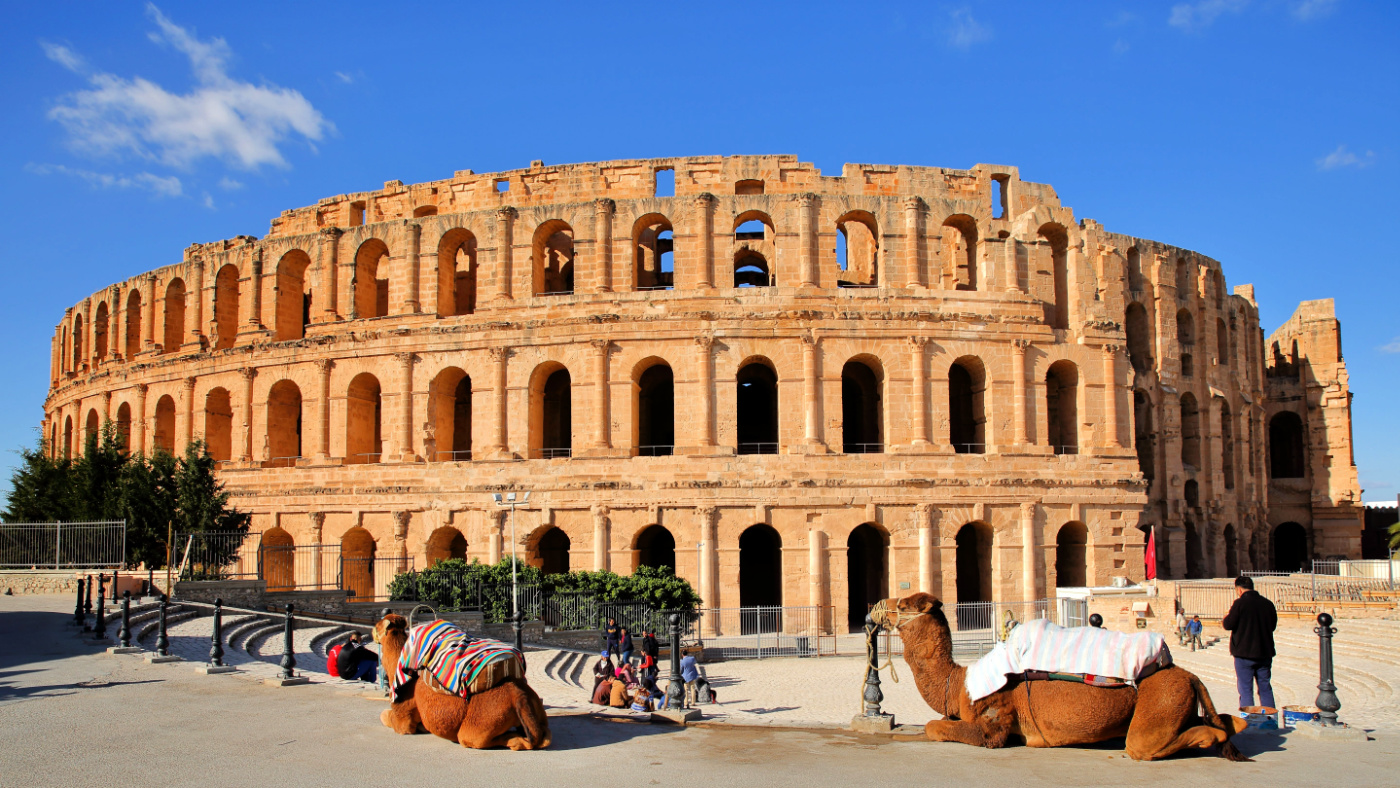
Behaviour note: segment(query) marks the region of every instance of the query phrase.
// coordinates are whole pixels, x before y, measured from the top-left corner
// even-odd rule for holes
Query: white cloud
[[[257,85],[232,79],[226,72],[231,50],[222,38],[202,41],[164,16],[154,5],[148,5],[146,10],[159,29],[149,34],[152,41],[172,47],[187,57],[197,83],[191,92],[177,95],[142,77],[124,78],[107,72],[88,75],[91,88],[61,97],[48,115],[65,127],[75,148],[97,155],[118,155],[128,153],[181,168],[206,157],[224,160],[249,170],[266,164],[287,166],[279,147],[288,137],[299,136],[309,141],[319,140],[334,127],[298,91],[269,84]],[[44,45],[49,57],[74,71],[82,67],[82,59],[63,46]]]
[[[1329,15],[1337,6],[1339,0],[1301,0],[1292,4],[1290,11],[1293,16],[1301,21],[1308,21]]]
[[[1400,337],[1396,337],[1395,339],[1379,348],[1382,353],[1393,354],[1400,354]]]
[[[351,84],[355,81],[352,76],[344,72],[339,71],[335,71],[334,74],[340,81],[346,84]]]
[[[1376,154],[1368,149],[1362,156],[1350,151],[1345,144],[1341,144],[1333,151],[1324,157],[1316,160],[1316,166],[1319,171],[1329,171],[1346,167],[1363,168],[1370,166],[1375,162]]]
[[[86,67],[84,60],[67,46],[41,41],[40,45],[49,59],[60,64],[65,68],[76,73],[81,73]]]
[[[244,185],[242,182],[226,177],[222,177],[218,184],[219,188],[228,191],[232,191],[242,189]]]
[[[1118,11],[1115,15],[1105,22],[1105,26],[1110,28],[1123,26],[1136,21],[1137,15],[1124,9]]]
[[[1217,18],[1226,13],[1240,13],[1248,4],[1248,0],[1200,0],[1194,3],[1182,3],[1172,6],[1169,21],[1170,25],[1189,32],[1198,31],[1210,26]]]
[[[203,194],[202,203],[204,207],[210,210],[214,210],[215,206],[211,193],[205,192]]]
[[[966,50],[977,44],[991,39],[992,30],[976,21],[967,7],[949,10],[951,24],[947,31],[947,40],[953,47]]]
[[[147,172],[141,172],[131,176],[97,172],[60,165],[31,165],[24,167],[28,171],[39,175],[60,174],[75,177],[85,181],[95,188],[139,189],[148,190],[159,196],[172,197],[182,196],[183,191],[182,184],[179,178],[174,176],[160,176]]]
[[[1116,54],[1124,54],[1130,50],[1130,44],[1124,39],[1121,38],[1116,40],[1111,50]]]

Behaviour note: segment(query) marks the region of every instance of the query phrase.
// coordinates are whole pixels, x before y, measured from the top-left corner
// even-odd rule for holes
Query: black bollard
[[[121,627],[119,631],[119,643],[122,648],[129,648],[131,639],[130,624],[130,610],[131,592],[128,590],[123,592],[122,603],[122,620]]]
[[[1103,628],[1103,620],[1101,614],[1094,613],[1089,616],[1088,623],[1090,627],[1097,628]]]
[[[282,669],[281,678],[290,679],[294,678],[294,669],[297,663],[294,656],[293,639],[294,620],[293,616],[294,606],[288,602],[286,609],[284,628],[284,651],[280,665]]]
[[[169,641],[167,631],[167,617],[168,599],[162,594],[159,604],[158,627],[158,633],[156,645],[156,652],[158,657],[165,657],[169,656]]]
[[[91,631],[91,626],[87,623],[86,618],[92,614],[92,597],[94,581],[90,574],[86,579],[86,593],[83,605],[83,616],[84,614],[83,627],[84,632]]]
[[[74,622],[75,626],[80,626],[84,624],[83,602],[85,582],[83,578],[79,577],[77,581],[77,595],[74,613]]]
[[[1341,704],[1336,692],[1333,674],[1332,639],[1337,630],[1332,626],[1334,617],[1324,612],[1317,616],[1318,625],[1314,631],[1320,637],[1319,649],[1320,682],[1318,686],[1319,692],[1314,705],[1320,710],[1320,723],[1324,726],[1335,726],[1339,724],[1337,713]]]
[[[511,624],[512,626],[514,645],[515,649],[523,653],[523,614],[517,610],[513,615]]]
[[[222,667],[224,651],[222,644],[222,598],[216,598],[214,606],[210,655],[209,664],[216,667]]]
[[[145,596],[153,596],[155,593],[155,589],[153,577],[153,567],[148,567],[148,577],[146,581],[146,587]]]
[[[879,637],[880,625],[868,614],[865,621],[865,628],[867,647],[867,662],[866,679],[863,694],[863,714],[868,717],[883,717],[881,706],[883,699],[879,674]]]
[[[671,666],[670,683],[667,689],[666,700],[668,710],[678,711],[684,709],[684,683],[682,677],[680,665],[681,653],[681,616],[678,612],[670,615],[671,643]]]
[[[98,586],[99,584],[97,610],[94,632],[94,638],[98,640],[105,639],[106,635],[105,614],[105,597],[106,593],[105,584],[105,576],[99,573]]]

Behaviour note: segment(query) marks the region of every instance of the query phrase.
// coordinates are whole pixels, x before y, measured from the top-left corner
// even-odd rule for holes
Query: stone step
[[[149,639],[153,640],[158,637],[159,619],[158,614],[143,622],[138,630],[134,624],[132,636],[134,642],[140,642]],[[191,608],[181,608],[177,606],[173,609],[167,609],[167,634],[175,624],[200,617],[200,610]]]

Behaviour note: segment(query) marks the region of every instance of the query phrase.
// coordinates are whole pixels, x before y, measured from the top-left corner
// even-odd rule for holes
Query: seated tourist
[[[341,648],[337,657],[337,667],[340,677],[348,680],[367,681],[377,681],[379,658],[376,653],[362,645],[360,635],[353,632],[346,644]]]

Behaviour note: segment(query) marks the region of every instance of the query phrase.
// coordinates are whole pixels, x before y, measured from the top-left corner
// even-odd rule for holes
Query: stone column
[[[911,384],[913,396],[912,447],[917,450],[926,450],[931,446],[928,437],[928,379],[926,350],[930,341],[929,337],[911,336],[909,340],[911,348]]]
[[[195,377],[184,378],[182,387],[184,411],[183,418],[185,423],[183,432],[184,442],[187,446],[193,439],[194,389],[197,381]]]
[[[142,327],[142,345],[144,350],[149,351],[154,349],[155,342],[156,290],[156,277],[153,273],[146,276],[146,301],[143,305],[147,314]]]
[[[1023,595],[1024,601],[1031,601],[1038,598],[1037,585],[1037,580],[1039,573],[1037,565],[1036,535],[1035,531],[1037,502],[1023,502],[1020,507],[1023,549]]]
[[[318,371],[320,396],[318,420],[319,432],[319,447],[316,458],[319,462],[327,462],[330,457],[331,428],[330,403],[330,385],[331,373],[334,363],[331,359],[318,359],[316,363]]]
[[[499,563],[502,559],[504,536],[507,514],[507,510],[503,508],[498,508],[487,512],[490,523],[490,528],[488,536],[488,563],[492,565]]]
[[[323,228],[318,235],[318,247],[320,286],[316,297],[321,309],[321,322],[328,323],[334,322],[338,316],[338,244],[343,231],[338,228]]]
[[[597,292],[612,292],[613,241],[613,218],[615,211],[615,201],[604,198],[595,201],[595,256]]]
[[[804,396],[804,443],[811,446],[821,445],[820,430],[820,380],[818,376],[817,352],[819,340],[814,331],[810,329],[799,334],[803,350]]]
[[[697,289],[710,289],[714,287],[714,214],[717,200],[712,194],[702,193],[694,198],[693,204],[700,218],[697,249],[698,258],[695,262],[695,281]]]
[[[1006,292],[1024,292],[1021,282],[1017,253],[1017,240],[1013,237],[1007,237],[1004,244],[1003,283],[1002,290]]]
[[[813,251],[816,244],[816,230],[818,198],[815,194],[808,193],[798,196],[799,210],[799,249],[800,287],[815,287],[819,279],[816,269],[816,256]]]
[[[923,243],[923,216],[925,205],[920,197],[909,197],[903,203],[904,210],[905,254],[905,278],[906,286],[912,288],[925,286],[925,280],[922,249]]]
[[[932,522],[932,505],[924,503],[916,506],[915,515],[918,531],[919,586],[916,590],[938,595],[942,590],[935,588],[935,568],[937,556],[934,528]]]
[[[260,247],[253,252],[251,263],[251,293],[249,318],[247,329],[251,331],[260,331],[264,329],[264,325],[262,321],[262,291],[263,251]]]
[[[112,394],[110,390],[104,390],[101,395],[103,419],[104,423],[112,420],[111,407]]]
[[[593,559],[593,571],[610,571],[610,532],[609,507],[602,505],[594,505],[591,509],[593,521],[594,554]]]
[[[407,544],[407,532],[411,516],[411,512],[399,510],[392,513],[395,524],[393,537],[394,541],[394,555],[401,559],[406,560],[408,555]]]
[[[700,350],[700,359],[698,380],[700,417],[699,444],[702,448],[714,447],[716,443],[714,426],[715,416],[714,389],[714,360],[712,354],[714,336],[706,334],[695,338]]]
[[[817,618],[824,631],[828,624],[825,613],[827,584],[825,569],[825,558],[827,541],[825,532],[817,528],[812,528],[808,533],[809,560],[808,579],[809,605],[818,611]]]
[[[1118,412],[1118,386],[1116,378],[1116,362],[1120,347],[1112,344],[1102,345],[1103,363],[1106,437],[1105,446],[1109,448],[1122,448],[1123,444],[1120,439],[1120,424]]]
[[[518,214],[513,207],[503,207],[496,212],[496,268],[494,301],[512,301],[513,233],[513,221]]]
[[[713,506],[700,506],[695,510],[700,536],[699,566],[701,606],[705,608],[716,608],[720,606],[718,594],[717,509]],[[704,635],[717,636],[721,634],[719,623],[713,615],[703,616],[702,624]]]
[[[401,424],[398,452],[400,462],[413,462],[417,460],[413,444],[413,367],[417,356],[412,353],[396,353],[395,357],[400,363],[402,382]]]
[[[205,295],[204,288],[204,274],[205,264],[203,258],[199,256],[194,256],[190,263],[193,275],[193,313],[189,321],[188,330],[187,344],[198,348],[202,346],[203,338],[203,321],[204,311],[203,307]]]
[[[402,312],[406,314],[415,314],[420,312],[420,299],[421,225],[415,221],[407,223],[408,239],[407,265],[408,269],[408,286],[406,296],[402,304]]]
[[[132,426],[133,433],[132,438],[133,451],[144,454],[149,454],[146,442],[146,402],[148,390],[148,384],[141,383],[136,386],[137,394],[137,404]]]
[[[494,379],[493,384],[493,395],[496,408],[495,417],[492,421],[491,442],[487,449],[487,457],[494,459],[504,459],[508,457],[507,438],[508,403],[507,370],[510,349],[505,347],[494,347],[489,349],[493,364]]]
[[[1013,350],[1012,372],[1014,389],[1013,399],[1014,405],[1014,441],[1016,446],[1024,446],[1028,444],[1028,440],[1026,424],[1027,418],[1027,387],[1025,365],[1026,350],[1031,344],[1028,340],[1016,339],[1012,342]]]
[[[242,425],[244,434],[244,443],[241,461],[246,462],[253,462],[253,446],[254,442],[253,431],[254,427],[253,398],[253,382],[258,370],[254,368],[244,368],[239,371],[244,380],[243,400],[244,408],[243,414],[244,420]]]
[[[323,543],[323,532],[325,516],[325,512],[309,512],[308,517],[309,532],[312,545],[319,545]],[[313,576],[317,589],[325,586],[323,561],[318,549],[313,555]]]
[[[607,449],[611,447],[610,436],[610,396],[608,376],[608,366],[611,341],[596,339],[589,342],[595,350],[593,378],[595,382],[596,394],[594,413],[593,449]]]

